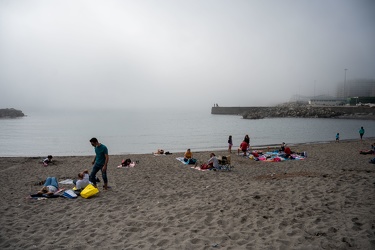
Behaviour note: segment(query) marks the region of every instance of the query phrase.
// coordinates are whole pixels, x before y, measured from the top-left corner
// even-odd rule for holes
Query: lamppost
[[[346,75],[347,69],[344,69],[344,74],[345,72],[344,77],[344,82],[343,97],[347,96],[346,95],[345,89],[346,87]]]
[[[316,92],[315,94],[316,86],[316,80],[314,80],[314,98],[315,100]]]

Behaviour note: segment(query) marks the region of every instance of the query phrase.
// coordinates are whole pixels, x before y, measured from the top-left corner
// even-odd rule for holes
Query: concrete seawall
[[[246,113],[258,112],[263,110],[265,111],[271,108],[269,107],[212,107],[211,110],[211,114],[224,115],[241,115],[241,116]],[[366,107],[360,106],[333,106],[327,107],[329,106],[320,107],[312,106],[308,106],[308,108],[313,110],[315,109],[330,108],[332,111],[339,112],[349,115],[360,114],[375,114],[375,108]]]

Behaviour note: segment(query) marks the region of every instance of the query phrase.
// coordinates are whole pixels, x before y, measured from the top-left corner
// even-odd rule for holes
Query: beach
[[[368,163],[375,155],[360,155],[359,150],[368,150],[375,139],[366,139],[323,143],[293,145],[291,149],[298,152],[307,152],[308,156],[305,160],[291,160],[280,162],[262,162],[236,155],[237,148],[233,147],[231,157],[233,171],[200,171],[183,164],[175,158],[183,156],[183,152],[157,156],[151,154],[111,155],[108,168],[109,190],[103,190],[100,171],[99,194],[88,199],[80,197],[73,199],[64,198],[30,199],[28,194],[34,194],[43,186],[37,185],[49,176],[55,176],[58,180],[75,179],[80,170],[90,169],[93,156],[55,156],[52,163],[46,167],[39,162],[47,156],[25,157],[1,157],[0,166],[1,186],[0,249],[221,249],[375,249],[375,164]],[[200,164],[208,161],[210,152],[193,152],[193,156]],[[116,168],[126,158],[139,162],[132,168]],[[227,151],[215,151],[216,155],[228,155]],[[74,186],[60,184],[60,188],[70,189]]]

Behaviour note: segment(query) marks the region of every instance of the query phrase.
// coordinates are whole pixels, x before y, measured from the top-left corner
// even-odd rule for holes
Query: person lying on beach
[[[42,162],[44,166],[48,166],[48,164],[52,163],[52,160],[53,156],[52,155],[48,155],[47,158],[45,158]]]
[[[74,184],[77,190],[82,190],[90,183],[89,178],[89,172],[86,168],[83,172],[78,173],[78,179],[73,181]]]
[[[135,167],[135,164],[138,163],[139,163],[139,161],[133,162],[129,159],[125,159],[127,160],[122,160],[121,165],[117,166],[117,168],[122,168]]]
[[[361,149],[360,154],[365,154],[363,155],[370,154],[374,154],[375,152],[375,144],[374,142],[371,146],[371,149],[369,150],[362,150]]]
[[[162,149],[157,149],[157,151],[152,153],[155,154],[160,154],[160,155],[164,154],[164,150]]]
[[[131,160],[129,159],[125,159],[127,160],[122,160],[121,165],[123,167],[128,167],[131,162]]]
[[[238,156],[240,153],[240,151],[242,151],[245,157],[246,155],[246,153],[248,149],[249,145],[244,139],[240,145],[240,147],[238,149]]]
[[[190,149],[187,149],[187,150],[184,155],[184,161],[188,163],[189,164],[194,164],[196,163],[196,159],[195,159],[192,157],[193,155]]]
[[[208,164],[203,164],[199,167],[201,167],[201,169],[206,169],[219,168],[219,166],[218,159],[217,159],[215,154],[213,152],[211,153],[210,154],[210,158],[207,163]]]
[[[39,195],[46,194],[44,195],[50,196],[57,192],[59,188],[57,179],[54,177],[47,177],[47,178],[42,189],[39,191],[38,192]]]

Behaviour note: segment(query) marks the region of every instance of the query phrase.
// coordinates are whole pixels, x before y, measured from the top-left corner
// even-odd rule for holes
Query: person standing
[[[228,143],[228,151],[230,155],[231,153],[231,149],[233,145],[232,138],[231,134],[230,136],[229,134]]]
[[[103,189],[107,190],[108,188],[107,169],[107,165],[109,160],[108,151],[107,147],[105,145],[98,142],[97,138],[93,138],[89,140],[91,144],[95,149],[95,153],[96,155],[92,163],[93,165],[92,170],[89,177],[90,181],[91,182],[92,182],[95,187],[97,187],[96,182],[96,175],[99,170],[101,170],[104,183]]]
[[[244,140],[248,145],[248,149],[250,149],[250,139],[249,135],[246,134]]]
[[[339,142],[339,133],[337,133],[336,136],[336,142]]]
[[[364,128],[362,126],[359,131],[360,137],[361,141],[365,132]]]

